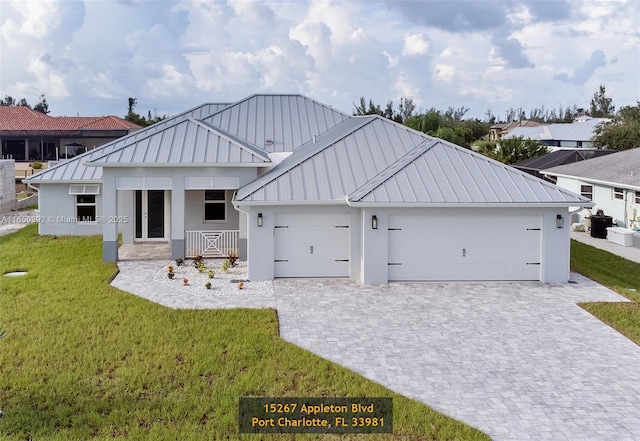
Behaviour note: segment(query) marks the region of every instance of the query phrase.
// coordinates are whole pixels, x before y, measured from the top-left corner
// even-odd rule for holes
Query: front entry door
[[[165,240],[165,190],[135,190],[135,218],[136,222],[135,229],[135,237],[137,241],[156,240]]]

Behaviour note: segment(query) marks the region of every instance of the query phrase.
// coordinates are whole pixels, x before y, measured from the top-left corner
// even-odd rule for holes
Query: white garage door
[[[389,221],[389,280],[447,280],[451,281],[496,280],[540,280],[541,236],[541,215],[520,215],[507,213],[465,212],[465,216],[448,214],[444,211],[439,212],[407,215],[391,215]]]
[[[348,277],[350,273],[349,257],[349,213],[333,213],[321,212],[319,213],[276,213],[274,234],[275,246],[275,277]]]

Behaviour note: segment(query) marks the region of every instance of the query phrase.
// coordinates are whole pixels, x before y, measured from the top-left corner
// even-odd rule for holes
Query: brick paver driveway
[[[369,287],[345,280],[281,280],[275,282],[276,300],[282,337],[286,340],[349,368],[406,396],[417,399],[444,413],[478,427],[496,440],[580,440],[640,440],[640,348],[577,306],[580,301],[622,301],[619,295],[576,275],[577,284],[551,285],[537,283],[452,283],[396,284],[380,287]]]

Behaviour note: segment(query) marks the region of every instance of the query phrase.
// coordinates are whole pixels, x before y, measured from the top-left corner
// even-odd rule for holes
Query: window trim
[[[592,185],[585,184],[580,186],[580,195],[592,201],[593,201],[593,185]],[[590,188],[587,192],[586,188]]]
[[[69,189],[69,195],[95,195],[100,194],[100,184],[70,184]]]
[[[226,190],[222,189],[212,189],[208,190],[203,190],[203,223],[226,223],[228,218],[227,207],[227,194]],[[224,207],[224,219],[206,219],[206,208],[207,204],[222,204]],[[222,191],[223,195],[223,199],[211,200],[207,200],[207,191]]]
[[[612,190],[612,199],[615,200],[623,201],[624,199],[624,189],[619,187],[613,187]],[[617,196],[619,195],[620,197]]]
[[[75,209],[76,219],[78,223],[96,223],[97,219],[97,203],[95,194],[77,194],[75,197]],[[78,212],[78,207],[93,207],[93,220],[84,220],[80,219]],[[79,199],[81,197],[86,197],[91,195],[93,198],[93,202],[80,202]]]

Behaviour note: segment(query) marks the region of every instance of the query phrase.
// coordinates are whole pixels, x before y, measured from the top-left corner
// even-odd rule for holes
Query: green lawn
[[[633,341],[640,345],[640,294],[640,264],[636,263],[582,243],[571,240],[571,269],[610,288],[631,300],[631,302],[604,302],[582,303],[582,307]]]
[[[256,435],[238,435],[238,397],[243,396],[386,396],[394,398],[394,435],[366,435],[366,440],[489,440],[487,436],[472,428],[440,414],[426,406],[398,395],[362,377],[286,342],[279,338],[275,310],[249,310],[175,311],[112,288],[108,283],[117,271],[115,265],[101,262],[101,239],[95,238],[37,236],[35,225],[0,239],[0,274],[18,270],[28,270],[28,276],[15,278],[0,277],[0,328],[7,331],[7,336],[0,340],[0,408],[5,412],[0,421],[0,440],[93,440],[104,439],[165,440],[262,439]],[[342,436],[322,435],[317,436],[267,435],[264,439],[362,439],[363,435]]]

